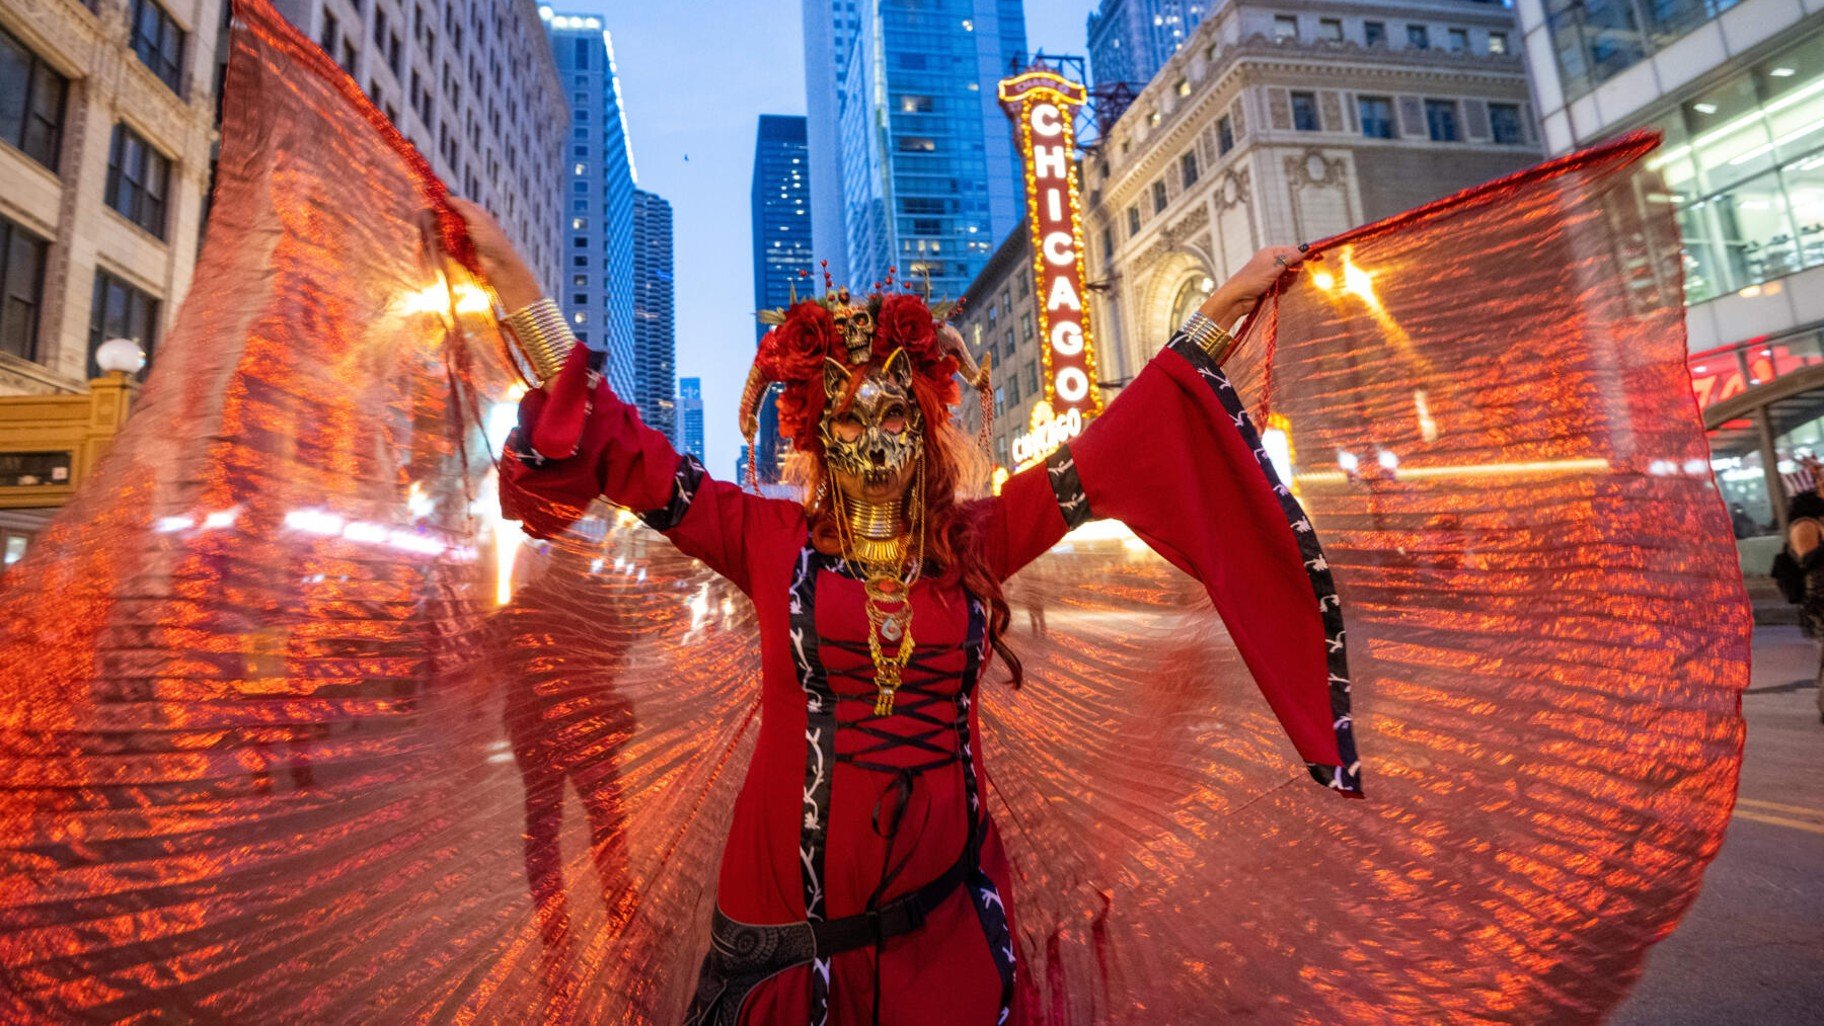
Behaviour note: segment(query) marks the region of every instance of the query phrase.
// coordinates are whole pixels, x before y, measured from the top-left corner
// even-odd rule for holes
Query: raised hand
[[[496,220],[480,205],[463,198],[452,196],[447,200],[464,222],[474,244],[483,275],[494,288],[507,312],[512,312],[543,297],[543,289]]]
[[[1287,270],[1296,270],[1304,255],[1297,246],[1272,246],[1257,251],[1242,267],[1207,298],[1201,308],[1203,314],[1226,328],[1250,310],[1261,295]]]

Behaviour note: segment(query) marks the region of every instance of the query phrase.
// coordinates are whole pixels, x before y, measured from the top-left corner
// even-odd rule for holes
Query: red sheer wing
[[[217,187],[196,282],[160,348],[142,401],[103,465],[7,577],[0,609],[0,1013],[4,1022],[675,1022],[685,1003],[707,932],[709,889],[754,722],[758,657],[746,598],[631,518],[597,504],[568,534],[535,549],[492,521],[494,466],[516,381],[471,282],[426,260],[419,213],[443,208],[443,188],[344,74],[261,0],[236,3]],[[519,590],[503,608],[502,578]]]
[[[1684,363],[1678,232],[1656,181],[1640,164],[1651,138],[1629,138],[1313,247],[1313,260],[1270,299],[1228,371],[1284,468],[1340,591],[1368,802],[1339,802],[1314,787],[1201,588],[1132,538],[1075,534],[1009,582],[1016,648],[1028,675],[1019,693],[989,690],[982,707],[995,814],[1013,859],[1030,1022],[1571,1023],[1598,1021],[1635,979],[1646,948],[1677,924],[1718,846],[1731,808],[1743,734],[1738,697],[1748,678],[1750,622],[1726,515],[1715,491]],[[1183,476],[1209,456],[1192,449]]]

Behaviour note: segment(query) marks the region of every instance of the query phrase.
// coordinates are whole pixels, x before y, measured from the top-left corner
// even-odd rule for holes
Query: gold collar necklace
[[[832,495],[845,558],[857,564],[863,575],[865,612],[869,621],[868,639],[877,690],[874,716],[890,715],[905,667],[913,654],[911,589],[923,569],[923,466],[920,462],[915,480],[910,525],[901,514],[901,502],[881,504],[849,499],[836,490]],[[885,643],[898,643],[893,655],[885,654]]]

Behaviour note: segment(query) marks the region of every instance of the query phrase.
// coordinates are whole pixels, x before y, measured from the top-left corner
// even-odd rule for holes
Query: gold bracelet
[[[1186,321],[1181,330],[1191,341],[1197,345],[1219,366],[1232,351],[1236,341],[1233,335],[1219,324],[1199,311],[1194,311]]]
[[[521,353],[542,383],[551,380],[561,370],[577,341],[557,304],[549,297],[544,297],[508,314],[502,322],[518,343]]]

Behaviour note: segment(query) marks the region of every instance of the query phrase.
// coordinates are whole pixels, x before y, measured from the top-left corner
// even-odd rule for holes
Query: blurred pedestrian
[[[1760,533],[1759,526],[1753,518],[1748,514],[1741,503],[1736,503],[1731,506],[1731,511],[1734,534],[1737,539],[1748,538]]]
[[[1820,660],[1816,676],[1820,721],[1824,723],[1824,497],[1815,489],[1794,495],[1788,510],[1788,547],[1804,576],[1803,598],[1800,602],[1800,623],[1805,634],[1819,642]]]

